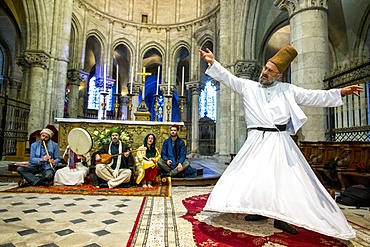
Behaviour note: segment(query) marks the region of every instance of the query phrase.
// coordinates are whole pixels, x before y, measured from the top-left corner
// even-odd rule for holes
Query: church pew
[[[300,149],[315,173],[324,186],[330,189],[342,190],[353,185],[360,184],[370,188],[370,142],[364,141],[354,141],[332,142],[306,142],[304,141],[299,143]],[[337,159],[337,166],[334,172],[324,168],[324,165],[332,158]],[[358,169],[360,164],[362,164],[366,167],[362,170]],[[335,171],[336,176],[332,176]]]

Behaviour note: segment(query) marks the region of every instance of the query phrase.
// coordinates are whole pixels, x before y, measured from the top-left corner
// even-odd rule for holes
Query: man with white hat
[[[362,87],[354,85],[339,89],[323,90],[309,90],[278,81],[293,59],[297,56],[297,52],[293,47],[288,45],[279,50],[264,66],[258,82],[236,77],[220,65],[215,59],[213,54],[209,49],[205,51],[199,50],[201,57],[210,65],[205,73],[240,95],[244,106],[245,118],[248,129],[248,137],[244,144],[216,184],[203,210],[222,212],[247,214],[245,221],[267,220],[269,218],[274,218],[274,227],[290,234],[297,234],[299,230],[292,227],[288,223],[330,236],[347,240],[355,237],[355,232],[349,224],[338,206],[317,178],[290,135],[295,135],[308,118],[299,106],[333,107],[343,105],[342,97],[349,95],[357,96],[363,91]]]
[[[17,168],[17,172],[24,178],[17,184],[21,187],[30,185],[34,186],[37,185],[48,186],[54,175],[56,167],[60,161],[60,153],[58,144],[52,141],[51,138],[54,134],[53,131],[45,127],[40,133],[41,135],[40,140],[31,144],[30,151],[30,161],[28,166],[21,166]],[[40,176],[36,176],[36,174],[43,174]]]

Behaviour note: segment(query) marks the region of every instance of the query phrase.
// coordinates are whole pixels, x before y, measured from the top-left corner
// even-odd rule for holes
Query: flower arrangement
[[[102,132],[100,132],[97,130],[96,129],[93,133],[93,139],[96,144],[97,148],[98,146],[99,148],[109,144],[111,141],[111,130],[106,130]],[[120,135],[120,139],[121,141],[126,143],[130,138],[128,134],[123,131],[122,131]]]

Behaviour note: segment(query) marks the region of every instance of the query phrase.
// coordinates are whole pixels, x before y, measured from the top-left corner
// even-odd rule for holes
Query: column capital
[[[328,8],[328,0],[281,0],[275,0],[273,4],[279,8],[279,9],[284,11],[288,11],[290,17],[291,17],[297,13],[302,11],[309,10],[319,10],[317,9],[323,10],[327,10]]]
[[[16,64],[20,67],[22,67],[22,72],[23,72],[29,69],[30,66],[29,65],[25,59],[25,56],[23,55],[19,55],[21,56],[17,56],[16,59]]]
[[[192,94],[197,93],[199,94],[201,91],[202,90],[204,89],[204,85],[199,81],[190,81],[185,83],[186,84],[186,88],[189,90],[191,90]]]
[[[83,82],[88,78],[88,73],[84,71],[76,69],[71,69],[67,71],[67,77],[70,82],[71,85],[80,85],[80,81]]]
[[[44,69],[48,69],[50,56],[49,54],[42,50],[29,50],[25,51],[23,56],[24,62],[25,62],[31,67],[40,67]]]
[[[239,77],[252,80],[258,80],[259,72],[258,66],[256,65],[256,61],[252,60],[237,60],[235,64],[235,74],[238,78]]]

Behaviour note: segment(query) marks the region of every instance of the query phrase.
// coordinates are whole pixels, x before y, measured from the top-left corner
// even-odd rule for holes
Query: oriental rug
[[[144,198],[126,247],[143,246],[215,246],[219,247],[258,246],[277,246],[281,247],[286,246],[306,247],[321,246],[332,246],[339,247],[348,246],[361,247],[370,246],[370,230],[365,226],[349,221],[357,233],[357,238],[347,241],[337,239],[317,233],[293,226],[299,231],[299,235],[291,235],[274,228],[272,219],[259,222],[248,222],[244,221],[244,215],[209,212],[202,211],[212,187],[172,187],[172,194],[170,198]],[[360,211],[346,208],[344,211],[345,215],[358,222],[358,217],[361,213]],[[363,210],[364,214],[363,221],[369,224],[370,214],[369,209]]]
[[[90,184],[86,184],[79,186],[40,186],[16,187],[10,188],[0,191],[0,192],[11,193],[33,193],[64,194],[94,195],[119,196],[134,196],[165,197],[169,197],[171,194],[171,179],[169,178],[164,181],[165,182],[158,183],[152,188],[147,188],[145,189],[140,186],[132,186],[128,188],[101,188],[94,186]]]
[[[361,226],[350,222],[352,226],[357,232],[357,238],[350,241],[345,241],[330,237],[295,226],[293,227],[299,232],[297,236],[285,233],[273,227],[273,219],[256,222],[246,222],[244,219],[245,214],[234,214],[228,213],[206,212],[202,210],[205,205],[208,198],[209,194],[204,194],[187,198],[183,201],[184,205],[187,209],[187,213],[182,217],[192,223],[194,239],[196,246],[216,246],[220,247],[243,246],[297,246],[301,247],[334,246],[338,247],[347,246],[370,246],[369,238],[370,234],[370,229]]]

